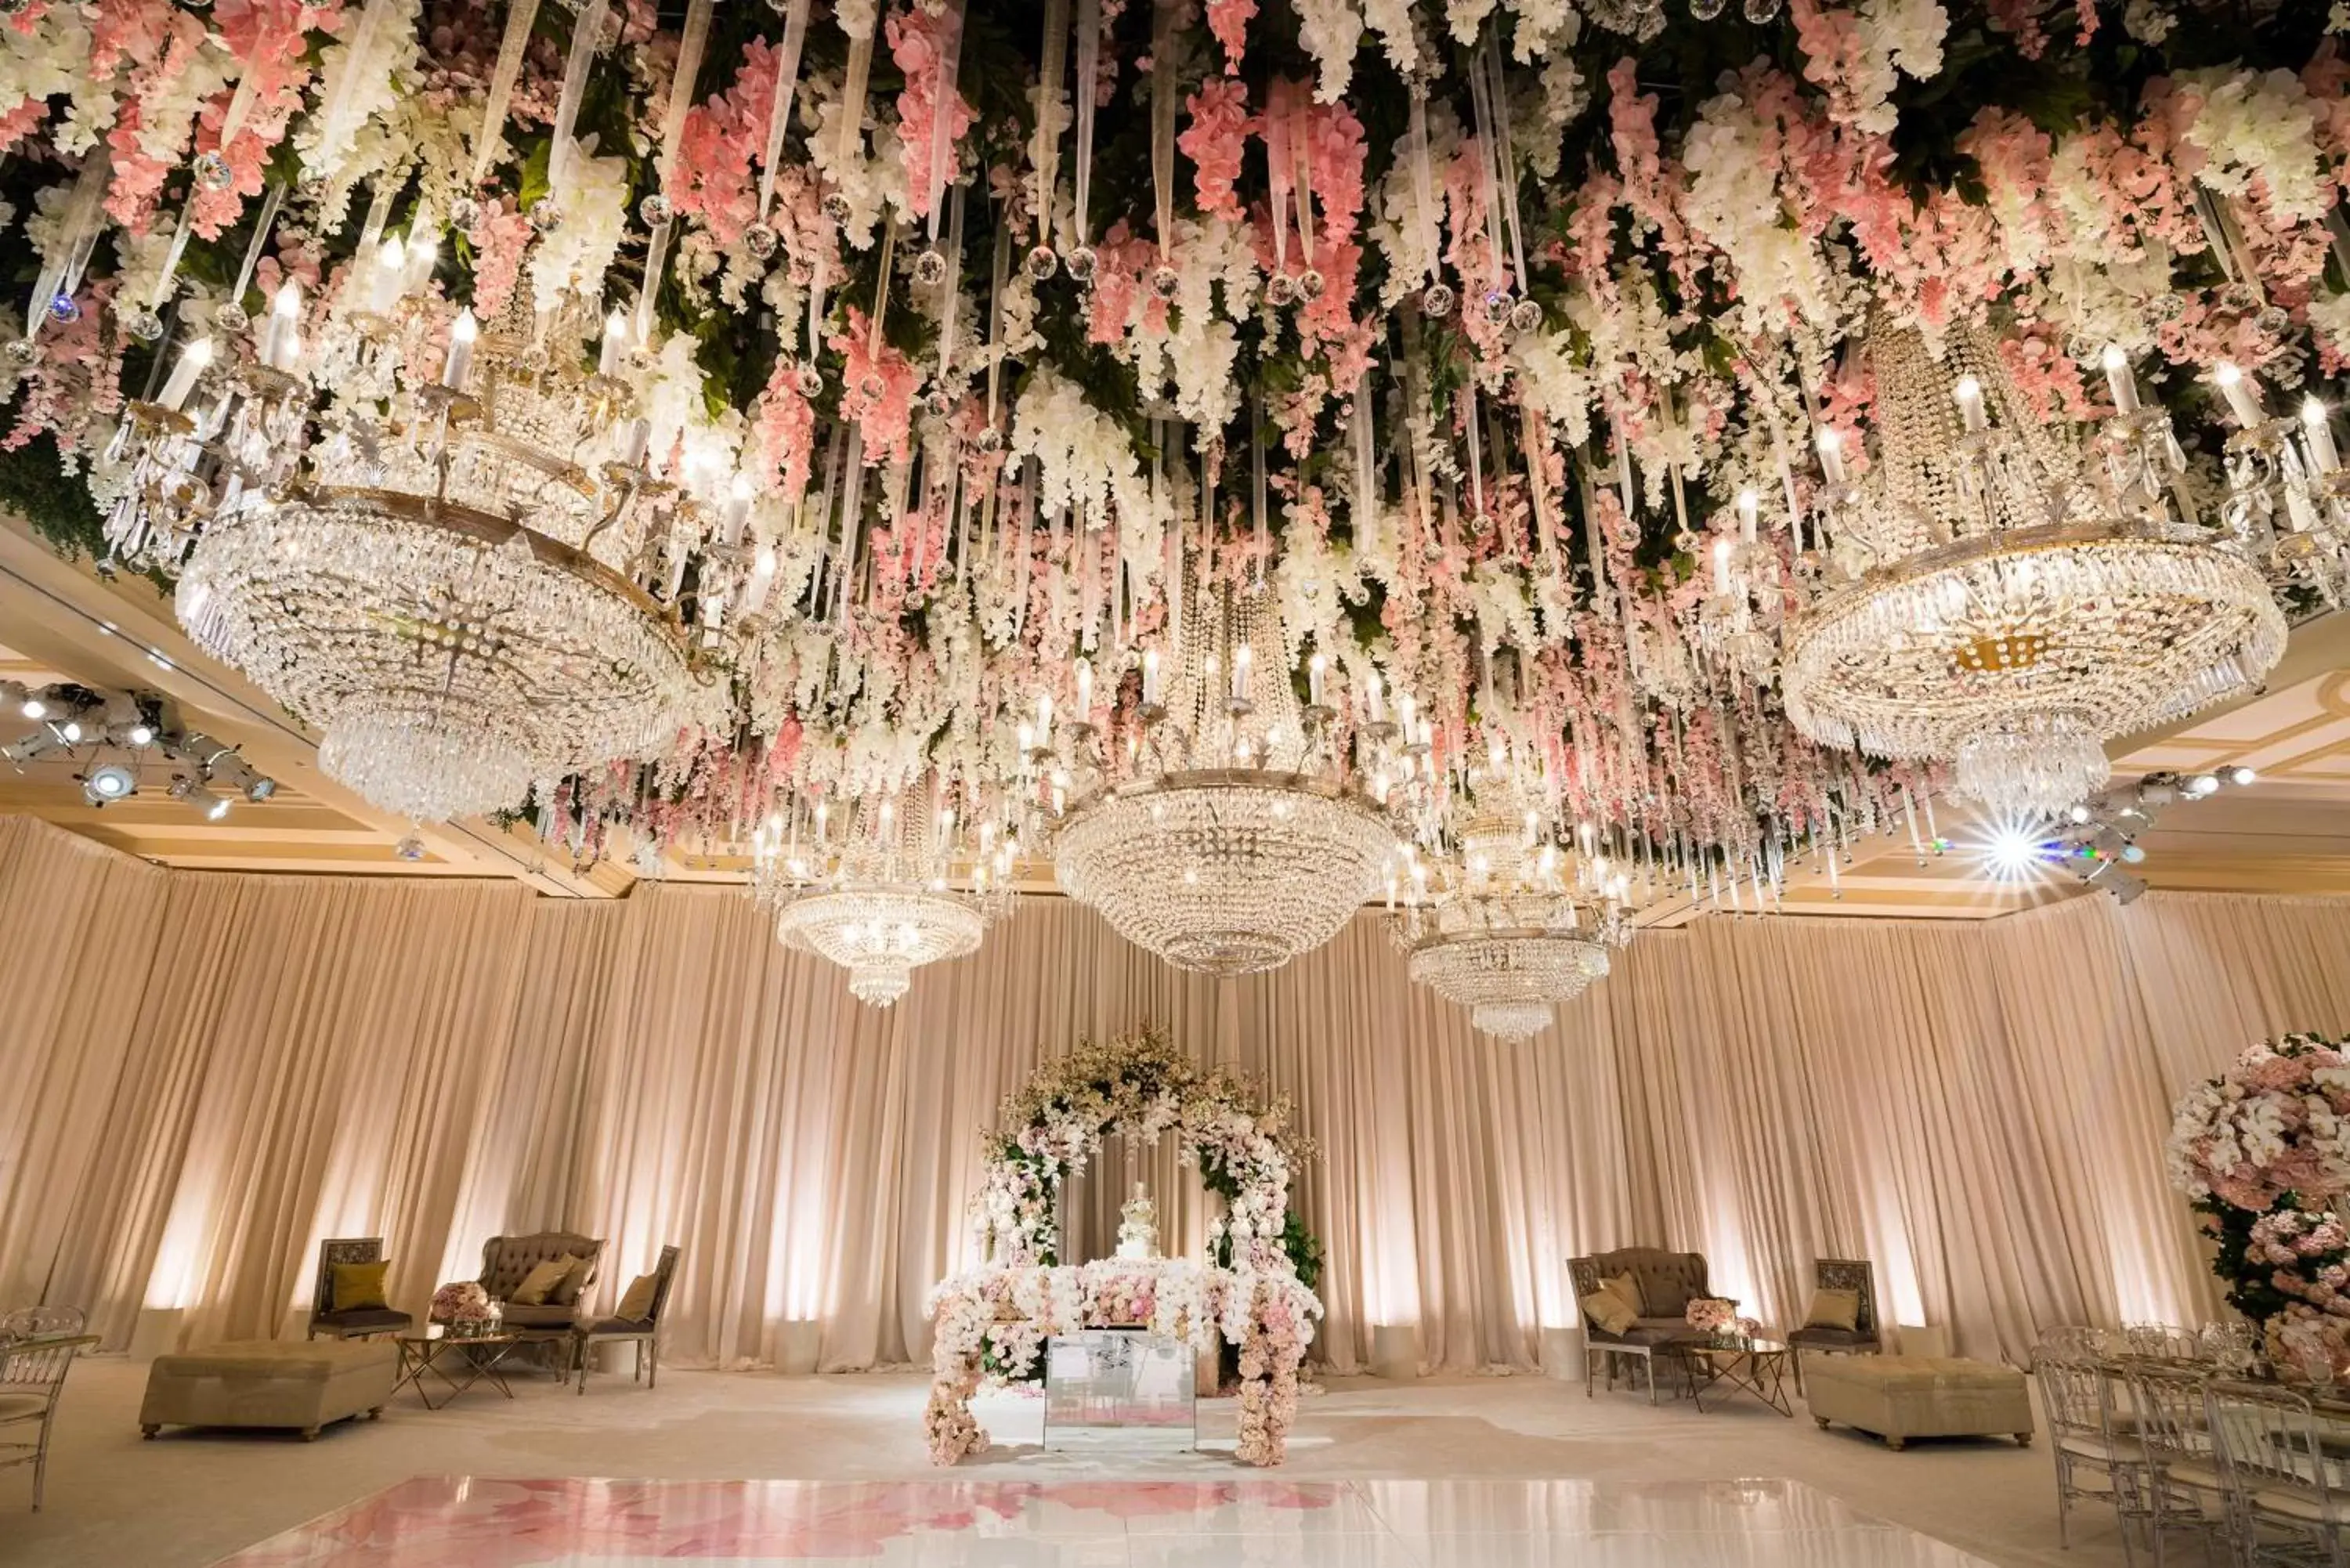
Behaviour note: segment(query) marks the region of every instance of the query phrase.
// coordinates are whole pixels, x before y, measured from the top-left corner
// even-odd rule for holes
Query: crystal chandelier
[[[1075,767],[1061,757],[1046,705],[1024,739],[1040,785],[1059,792],[1066,777],[1088,790],[1059,822],[1052,842],[1059,884],[1070,897],[1097,909],[1128,940],[1181,969],[1226,976],[1271,970],[1324,944],[1376,893],[1395,838],[1383,805],[1353,786],[1334,740],[1337,713],[1325,703],[1323,660],[1310,664],[1308,701],[1301,708],[1288,675],[1286,641],[1269,595],[1222,589],[1189,595],[1191,611],[1170,639],[1177,651],[1163,688],[1159,653],[1144,656],[1141,724],[1123,782],[1112,782],[1093,726],[1090,673],[1080,667],[1078,718],[1063,738]]]
[[[2266,412],[2255,378],[2225,360],[2215,369],[2214,382],[2230,407],[2236,427],[2228,439],[2224,453],[2228,494],[2221,505],[2221,519],[2232,537],[2267,565],[2273,580],[2303,584],[2330,607],[2340,607],[2350,583],[2350,470],[2345,470],[2333,435],[2329,410],[2314,394],[2304,399],[2295,417],[2272,418]]]
[[[1609,862],[1586,826],[1573,851],[1560,848],[1513,774],[1506,751],[1498,742],[1482,766],[1465,775],[1446,813],[1429,791],[1420,791],[1427,853],[1415,842],[1400,849],[1388,877],[1388,902],[1398,909],[1390,930],[1414,980],[1470,1011],[1477,1030],[1513,1042],[1526,1040],[1552,1023],[1555,1007],[1571,1001],[1608,972],[1611,950],[1627,940],[1630,875]]]
[[[653,473],[620,367],[624,326],[614,317],[598,370],[588,374],[576,347],[591,323],[582,300],[537,317],[518,306],[484,332],[467,312],[456,319],[436,376],[418,375],[431,326],[421,304],[400,294],[397,242],[390,244],[366,308],[336,309],[307,345],[290,286],[261,327],[254,361],[215,368],[209,341],[190,345],[159,400],[132,405],[118,444],[130,478],[107,524],[117,559],[178,566],[177,613],[192,635],[321,732],[320,766],[379,807],[421,821],[517,808],[536,783],[655,749],[718,715],[723,694],[708,668],[729,608],[752,607],[756,575],[742,545],[748,496],[722,503]]]
[[[1848,483],[1831,432],[1822,438],[1833,580],[1787,630],[1783,673],[1787,713],[1806,736],[1891,759],[1951,760],[1953,791],[2004,815],[2059,814],[2107,780],[2106,740],[2182,716],[2253,686],[2282,654],[2285,623],[2262,575],[2237,543],[2171,512],[2177,452],[2164,414],[2138,405],[2126,364],[2111,366],[2118,410],[2085,453],[2032,415],[1997,358],[1969,327],[1954,326],[1939,361],[1918,333],[1878,321],[1866,340],[1876,373],[1877,452],[1865,480]]]
[[[982,823],[975,842],[963,841],[953,808],[941,806],[927,822],[919,813],[901,812],[895,797],[884,796],[869,809],[850,808],[837,815],[826,800],[770,817],[754,838],[754,897],[775,914],[777,939],[787,948],[807,951],[850,971],[850,992],[863,1003],[886,1009],[907,993],[914,969],[977,951],[988,926],[1010,906],[1013,844],[998,840],[993,823]],[[960,873],[968,889],[952,886]]]

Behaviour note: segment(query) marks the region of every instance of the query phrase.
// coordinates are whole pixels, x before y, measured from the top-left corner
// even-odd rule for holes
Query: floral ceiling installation
[[[1043,0],[1043,4],[420,0],[15,0],[0,30],[0,189],[28,294],[0,358],[15,383],[5,492],[61,545],[176,582],[191,628],[327,732],[337,769],[387,806],[421,816],[506,807],[577,858],[806,842],[819,805],[889,797],[953,818],[951,877],[1066,848],[1063,878],[1154,949],[1226,971],[1282,961],[1387,878],[1410,901],[1416,855],[1462,869],[1484,801],[1508,795],[1542,886],[1595,891],[1597,927],[1667,896],[1758,910],[1870,832],[1921,832],[1937,791],[2045,808],[2093,786],[2113,733],[2259,680],[2291,616],[2339,597],[2350,519],[2324,384],[2350,354],[2350,104],[2338,7],[2137,1],[1743,0]],[[1570,968],[1488,1015],[1520,1033],[1605,956],[1577,946]],[[1224,877],[1225,898],[1277,908],[1270,931],[1217,928],[1180,890]],[[2059,566],[2016,566],[2053,515],[2070,527]],[[2071,504],[2014,507],[2027,469]],[[1296,856],[1331,864],[1330,889],[1297,890]],[[2209,632],[2181,649],[2159,629],[2178,611]],[[1920,398],[1951,439],[1918,443]]]

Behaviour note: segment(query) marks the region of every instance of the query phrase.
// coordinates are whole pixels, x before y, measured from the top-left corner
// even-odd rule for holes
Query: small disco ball
[[[1783,7],[1783,0],[1744,0],[1742,13],[1749,23],[1757,26],[1768,25],[1778,17]]]
[[[1692,18],[1700,21],[1711,21],[1720,16],[1726,7],[1726,0],[1689,0],[1688,9]]]
[[[764,223],[754,222],[744,228],[742,237],[744,248],[752,257],[763,262],[769,260],[775,254],[780,244],[779,236],[775,229]]]
[[[212,324],[219,331],[231,336],[244,333],[252,322],[249,315],[237,302],[231,301],[221,304],[212,314]]]
[[[192,161],[192,169],[196,182],[205,189],[217,192],[227,190],[234,182],[234,173],[224,156],[215,149],[200,154]]]
[[[7,362],[17,367],[29,367],[40,358],[40,348],[32,337],[19,337],[7,342],[5,352]]]
[[[151,307],[143,307],[132,312],[123,318],[123,326],[131,336],[143,342],[154,343],[163,336],[165,325],[161,316]]]
[[[927,286],[934,286],[945,281],[948,274],[948,260],[937,248],[927,248],[917,255],[914,265],[914,275],[918,283]]]
[[[1543,325],[1544,317],[1542,306],[1530,298],[1522,298],[1512,307],[1508,323],[1513,330],[1522,333],[1532,332]]]
[[[1049,245],[1039,244],[1029,252],[1025,260],[1026,270],[1032,280],[1040,283],[1051,279],[1059,268],[1059,259]]]
[[[993,454],[1001,451],[1004,443],[1003,436],[998,429],[992,425],[982,429],[974,443],[983,453]]]
[[[566,218],[559,206],[551,196],[540,198],[533,202],[527,212],[527,221],[534,231],[542,235],[554,234],[560,229]]]
[[[1297,279],[1297,287],[1301,297],[1309,303],[1317,300],[1326,291],[1326,282],[1323,274],[1317,269],[1309,267]]]
[[[1295,280],[1286,273],[1275,273],[1268,279],[1265,287],[1265,296],[1268,303],[1277,307],[1284,307],[1294,303],[1297,296],[1297,287]]]
[[[1490,324],[1497,327],[1505,325],[1511,317],[1514,304],[1511,296],[1504,291],[1493,290],[1485,295],[1482,305],[1485,316]]]
[[[924,397],[924,407],[933,416],[940,419],[945,419],[951,413],[954,407],[954,399],[944,387],[934,387]]]
[[[822,209],[829,219],[837,225],[845,225],[854,213],[851,205],[844,192],[836,190],[825,195],[821,203]]]
[[[479,202],[472,196],[458,197],[452,204],[449,218],[452,226],[458,231],[469,233],[478,222],[481,209]]]
[[[671,222],[673,215],[673,204],[664,193],[653,192],[643,198],[639,204],[639,212],[641,222],[649,228],[658,228]]]
[[[82,313],[80,306],[69,294],[60,291],[53,294],[47,308],[48,317],[55,322],[64,326],[79,320]]]
[[[1420,298],[1420,307],[1423,315],[1430,318],[1440,319],[1450,315],[1457,300],[1454,292],[1449,286],[1435,282],[1423,290]]]
[[[813,400],[822,392],[824,384],[821,373],[813,363],[802,363],[796,372],[796,382],[798,389],[805,399]]]
[[[1080,284],[1089,283],[1096,274],[1097,263],[1097,254],[1090,246],[1079,245],[1072,250],[1066,258],[1065,265],[1070,276]]]
[[[1180,291],[1181,280],[1179,271],[1171,265],[1163,265],[1155,269],[1150,278],[1150,286],[1155,296],[1161,300],[1171,302]]]

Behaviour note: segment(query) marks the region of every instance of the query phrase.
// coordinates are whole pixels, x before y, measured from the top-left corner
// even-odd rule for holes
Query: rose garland
[[[2226,1072],[2189,1090],[2177,1106],[2168,1151],[2172,1184],[2188,1196],[2217,1245],[2212,1272],[2227,1284],[2229,1303],[2266,1331],[2272,1355],[2303,1361],[2321,1356],[2337,1368],[2350,1367],[2350,1238],[2329,1208],[2350,1190],[2350,1060],[2340,1042],[2312,1033],[2293,1033],[2248,1048]]]

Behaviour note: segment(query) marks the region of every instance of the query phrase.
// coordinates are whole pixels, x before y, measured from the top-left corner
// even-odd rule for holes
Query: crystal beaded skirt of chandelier
[[[369,403],[338,410],[286,483],[234,485],[234,500],[202,521],[176,591],[180,618],[196,638],[322,732],[320,766],[378,806],[421,821],[518,808],[535,782],[669,744],[682,727],[715,714],[720,695],[697,670],[686,632],[654,591],[674,599],[683,574],[672,543],[698,523],[699,504],[643,473],[635,434],[614,428],[623,389],[608,379],[565,369],[534,340],[550,328],[518,314],[484,337],[478,368],[452,356],[452,372],[390,402],[391,416],[377,420]],[[328,324],[322,363],[368,362],[378,324]],[[255,389],[232,386],[218,420],[232,431]]]
[[[1787,633],[1784,678],[1788,715],[1812,739],[1893,759],[1952,760],[1954,791],[2001,815],[2057,814],[2103,785],[2109,775],[2106,742],[2184,715],[2252,687],[2282,653],[2285,624],[2262,574],[2225,538],[2168,513],[2169,428],[2158,410],[2134,410],[2111,419],[2084,462],[2060,431],[2036,422],[1996,358],[1965,327],[1954,327],[1939,362],[1917,332],[1873,324],[1868,341],[1877,388],[1876,464],[1861,484],[1832,487],[1833,558],[1845,577],[1807,607]]]
[[[927,823],[912,813],[900,813],[895,797],[884,795],[869,810],[851,809],[837,823],[827,801],[804,815],[795,802],[789,821],[773,818],[754,836],[754,898],[775,913],[777,939],[787,948],[810,952],[848,971],[851,993],[867,1005],[887,1008],[908,993],[913,969],[976,952],[988,928],[1010,905],[1011,847],[994,843],[992,826],[966,843],[951,809],[941,808]]]

